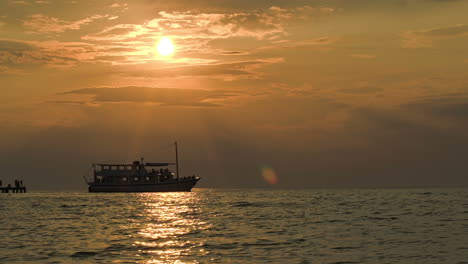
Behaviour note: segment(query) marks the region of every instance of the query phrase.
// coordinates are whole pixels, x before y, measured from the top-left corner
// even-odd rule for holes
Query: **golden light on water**
[[[163,37],[160,41],[157,46],[157,50],[160,55],[165,56],[169,56],[173,54],[175,49],[173,44],[170,38],[166,37]]]
[[[152,255],[152,258],[144,263],[195,263],[190,261],[183,261],[188,256],[193,255],[193,251],[200,252],[204,250],[199,247],[204,243],[189,238],[191,233],[198,232],[198,230],[205,230],[211,226],[197,217],[199,208],[197,205],[200,198],[194,191],[189,193],[147,193],[138,195],[144,213],[141,214],[142,220],[138,233],[137,240],[133,243],[140,249],[140,253],[146,255]]]
[[[278,177],[276,173],[272,168],[268,167],[264,167],[262,168],[261,169],[261,174],[264,180],[268,183],[273,185],[278,183]]]

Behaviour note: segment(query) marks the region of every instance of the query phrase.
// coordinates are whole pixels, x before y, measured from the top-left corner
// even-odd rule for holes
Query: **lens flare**
[[[264,180],[268,183],[273,185],[278,183],[278,177],[275,172],[272,168],[266,166],[261,168],[261,173]]]

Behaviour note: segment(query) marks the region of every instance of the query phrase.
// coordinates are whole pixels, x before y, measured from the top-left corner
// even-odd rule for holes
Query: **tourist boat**
[[[185,177],[179,177],[179,167],[177,147],[177,142],[175,142],[175,153],[176,163],[145,163],[143,158],[139,161],[135,161],[131,164],[92,164],[93,178],[89,180],[85,175],[85,180],[89,187],[89,192],[190,192],[191,190],[200,179],[200,177],[194,175]],[[175,165],[176,171],[175,175],[169,168]]]

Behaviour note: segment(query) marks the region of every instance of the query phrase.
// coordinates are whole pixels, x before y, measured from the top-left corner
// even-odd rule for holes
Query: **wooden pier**
[[[13,193],[26,193],[26,187],[24,186],[12,187],[6,186],[8,187],[0,187],[1,193],[9,193],[11,191]]]
[[[0,189],[1,193],[9,193],[10,191],[13,193],[26,193],[26,186],[24,185],[22,180],[15,179],[14,182],[14,187],[10,184],[3,186],[3,183],[1,179],[0,180]]]

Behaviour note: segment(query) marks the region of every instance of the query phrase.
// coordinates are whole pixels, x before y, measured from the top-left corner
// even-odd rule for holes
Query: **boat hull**
[[[88,188],[89,192],[190,192],[194,185],[198,182],[199,178],[194,178],[196,179],[192,179],[177,181],[171,181],[151,184],[147,183],[143,184],[136,184],[114,185],[98,184],[90,183]]]

